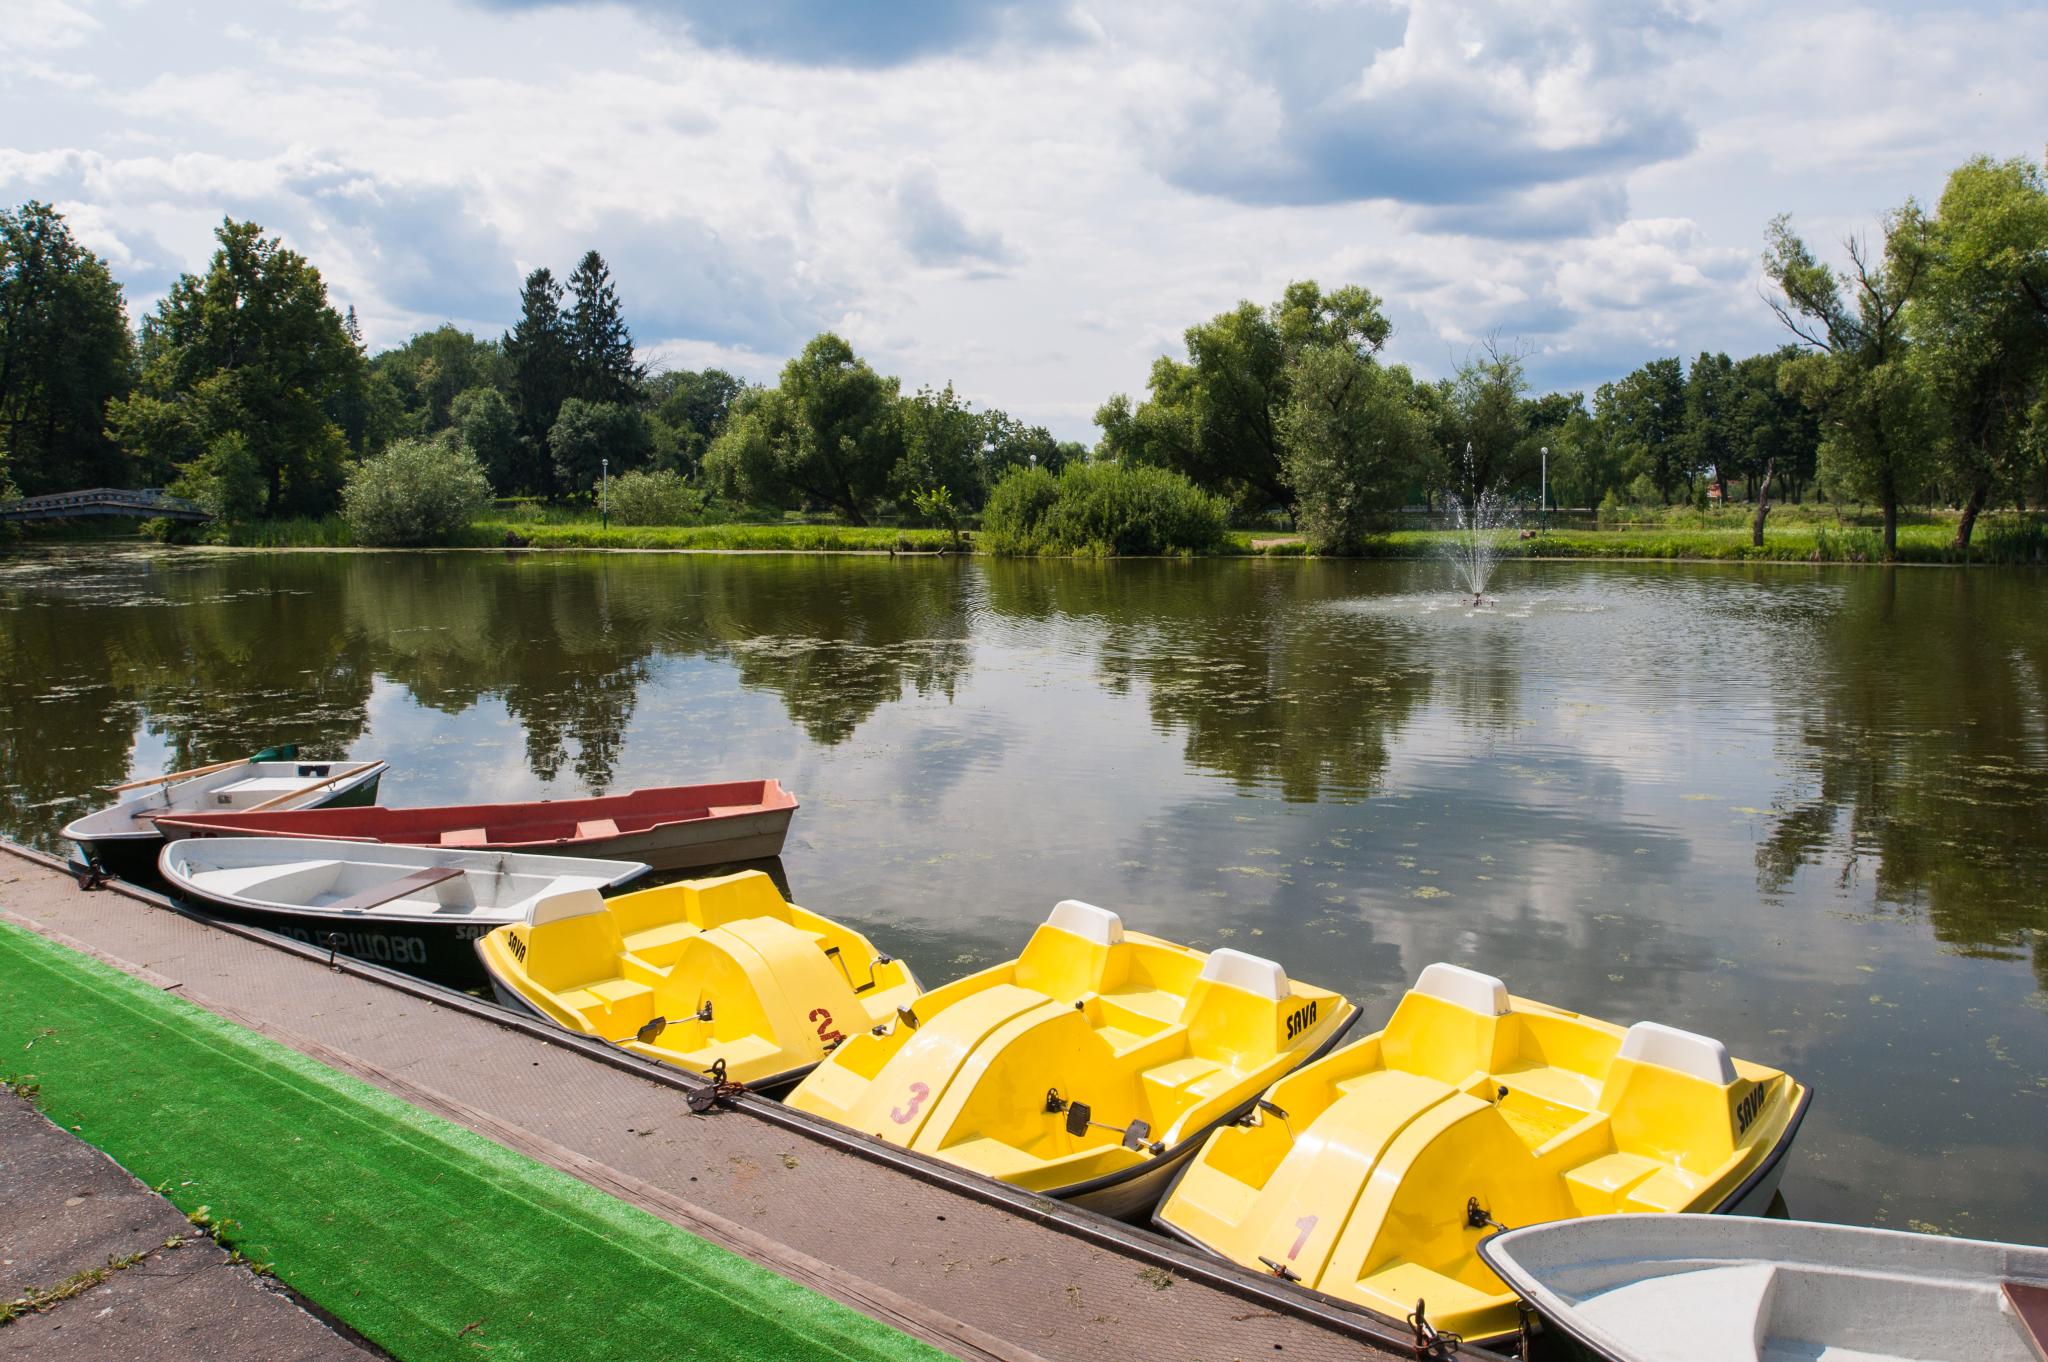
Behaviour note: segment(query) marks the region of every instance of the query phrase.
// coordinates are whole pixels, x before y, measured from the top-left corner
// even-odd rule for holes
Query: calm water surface
[[[1501,974],[1517,992],[1624,1022],[1650,1017],[1720,1036],[1737,1054],[1786,1067],[1818,1089],[1784,1192],[1798,1215],[2048,1241],[2048,578],[2033,572],[1526,564],[1501,569],[1493,611],[1465,610],[1441,565],[1254,562],[1084,564],[778,557],[210,554],[90,547],[0,558],[0,830],[42,846],[106,784],[297,740],[311,753],[389,757],[386,804],[558,796],[725,777],[779,775],[805,799],[783,862],[798,900],[859,924],[934,983],[1010,956],[1059,897],[1114,906],[1135,929],[1271,955],[1300,977],[1351,992],[1375,1026],[1425,963],[1445,958]]]

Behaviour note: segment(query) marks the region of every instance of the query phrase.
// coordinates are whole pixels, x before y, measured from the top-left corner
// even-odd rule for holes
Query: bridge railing
[[[67,515],[98,515],[121,514],[161,516],[189,519],[211,519],[210,513],[198,503],[171,494],[161,488],[129,489],[99,487],[15,499],[0,503],[0,518],[25,519],[61,518]]]

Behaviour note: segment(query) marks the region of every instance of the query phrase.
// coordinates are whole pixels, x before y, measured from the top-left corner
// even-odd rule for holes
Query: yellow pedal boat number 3
[[[923,994],[881,1032],[852,1035],[788,1096],[788,1104],[903,1146],[1047,1195],[1067,1197],[1111,1214],[1142,1214],[1207,1131],[1242,1112],[1276,1079],[1335,1044],[1355,1018],[1355,1008],[1340,995],[1290,980],[1277,963],[1230,950],[1206,953],[1125,930],[1116,913],[1071,900],[1060,903],[1016,959]]]
[[[907,966],[880,953],[858,932],[785,901],[768,875],[754,872],[681,882],[606,899],[591,891],[553,896],[536,904],[528,921],[498,928],[479,941],[478,949],[499,1001],[676,1067],[703,1072],[722,1059],[729,1079],[761,1088],[787,1084],[812,1067],[847,1037],[891,1018],[919,992]]]
[[[1401,1321],[1424,1300],[1431,1325],[1476,1343],[1511,1335],[1519,1325],[1515,1297],[1479,1258],[1476,1245],[1495,1228],[1609,1213],[1688,1211],[1762,1213],[1774,1194],[1810,1091],[1779,1070],[1733,1060],[1718,1041],[1645,1021],[1628,1029],[1509,995],[1500,979],[1436,963],[1401,1000],[1385,1029],[1295,1071],[1268,1090],[1249,1123],[1219,1129],[1180,1173],[1154,1216],[1161,1229],[1218,1254]]]

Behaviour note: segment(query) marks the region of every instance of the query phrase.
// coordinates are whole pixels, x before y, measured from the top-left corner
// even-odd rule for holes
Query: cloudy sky
[[[312,257],[378,349],[446,319],[494,335],[512,320],[521,274],[598,247],[611,262],[648,358],[764,378],[818,329],[834,328],[907,386],[951,380],[968,396],[1092,440],[1092,411],[1108,392],[1141,390],[1149,364],[1193,321],[1302,277],[1372,287],[1395,318],[1394,356],[1431,376],[1448,372],[1485,336],[1524,350],[1539,387],[1589,388],[1655,355],[1776,345],[1756,268],[1765,222],[1786,210],[1815,238],[1837,239],[1908,196],[1937,197],[1947,169],[1973,153],[2038,157],[2048,136],[2048,6],[1677,3],[1183,0],[1173,5],[1023,0],[267,0],[263,4],[124,0],[0,0],[0,201],[53,200],[114,267],[138,311],[206,257],[222,214],[257,220]]]

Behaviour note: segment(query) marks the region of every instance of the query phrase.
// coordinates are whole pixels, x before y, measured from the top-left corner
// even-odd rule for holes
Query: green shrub
[[[489,504],[492,490],[482,467],[458,442],[443,440],[401,440],[359,466],[349,478],[343,492],[344,514],[356,544],[379,546],[420,546],[446,543],[458,538]]]
[[[1867,563],[1880,561],[1883,556],[1883,539],[1877,531],[1865,528],[1831,528],[1825,524],[1816,528],[1812,557],[1815,561]]]
[[[949,535],[949,546],[958,549],[966,546],[961,524],[961,510],[948,486],[940,485],[935,487],[914,491],[910,498],[913,514],[928,526],[943,530]]]
[[[199,457],[185,466],[178,481],[168,490],[197,502],[213,515],[217,523],[223,527],[255,520],[263,513],[266,492],[262,470],[241,431],[230,431],[216,438]]]
[[[2048,562],[2048,524],[2037,518],[2014,522],[1997,522],[1986,527],[1974,541],[1972,556],[1994,563],[2013,564],[2036,564]]]
[[[1036,536],[1046,514],[1059,497],[1059,478],[1047,469],[1032,466],[1013,470],[994,485],[984,506],[980,541],[983,548],[997,554],[1029,554],[1037,551]]]
[[[704,499],[701,493],[687,485],[680,475],[671,471],[646,472],[633,470],[611,480],[607,493],[610,518],[618,524],[632,526],[674,526],[694,523],[703,510]]]
[[[991,552],[1002,554],[1078,554],[1130,556],[1214,552],[1224,544],[1228,506],[1222,498],[1201,491],[1182,475],[1161,468],[1110,463],[1074,463],[1055,475],[1038,468],[1014,469],[995,485],[984,509],[980,542]]]

